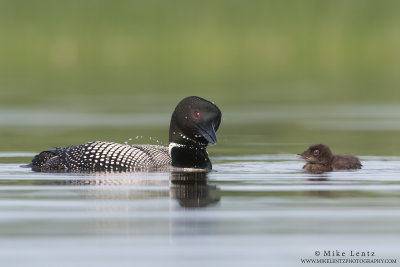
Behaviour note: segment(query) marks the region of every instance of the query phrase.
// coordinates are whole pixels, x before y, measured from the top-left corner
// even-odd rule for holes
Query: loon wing
[[[32,170],[48,172],[57,171],[69,171],[73,172],[88,171],[132,171],[138,169],[160,168],[170,166],[171,162],[167,147],[152,145],[135,145],[131,146],[110,142],[91,142],[76,146],[72,146],[65,148],[57,148],[53,150],[43,151],[32,160]]]

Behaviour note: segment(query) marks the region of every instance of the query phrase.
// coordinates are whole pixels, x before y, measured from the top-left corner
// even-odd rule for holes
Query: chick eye
[[[200,113],[196,111],[196,113],[195,111],[193,115],[197,118],[200,116]]]
[[[318,150],[314,150],[313,154],[316,156],[319,155],[320,151]]]

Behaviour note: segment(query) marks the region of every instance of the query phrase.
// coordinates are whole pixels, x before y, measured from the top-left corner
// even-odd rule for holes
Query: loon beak
[[[304,152],[300,154],[297,154],[297,157],[305,159],[304,158]]]
[[[212,144],[217,144],[217,140],[216,133],[214,128],[214,124],[211,124],[207,125],[203,125],[199,127],[199,131],[202,136],[209,142]]]

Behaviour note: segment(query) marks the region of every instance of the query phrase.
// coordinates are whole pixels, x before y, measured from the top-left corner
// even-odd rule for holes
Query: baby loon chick
[[[327,145],[318,144],[311,146],[299,156],[304,159],[307,163],[302,168],[306,170],[312,172],[324,172],[331,171],[340,170],[361,169],[362,165],[357,157],[350,155],[334,155],[331,150]]]
[[[183,99],[179,102],[174,111],[171,118],[169,134],[169,147],[153,145],[127,145],[110,142],[90,142],[80,145],[44,151],[36,155],[29,166],[35,171],[42,172],[84,172],[107,171],[131,171],[143,169],[158,169],[171,167],[206,169],[212,169],[212,165],[210,161],[206,150],[208,143],[217,144],[216,131],[218,130],[221,120],[221,110],[214,104],[200,97],[192,96]]]

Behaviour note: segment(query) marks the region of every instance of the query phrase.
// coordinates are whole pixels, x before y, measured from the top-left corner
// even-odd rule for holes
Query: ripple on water
[[[154,266],[161,264],[201,266],[217,263],[240,267],[244,264],[285,266],[298,264],[301,258],[313,257],[315,250],[334,249],[374,250],[380,257],[396,257],[400,230],[400,211],[398,199],[400,195],[400,157],[361,157],[364,166],[363,170],[335,172],[318,175],[304,173],[302,169],[304,162],[292,155],[256,155],[213,158],[214,171],[186,177],[185,173],[154,172],[101,174],[36,173],[17,164],[0,163],[0,234],[3,238],[0,242],[0,257],[5,265],[26,264],[33,266],[46,262],[53,265],[61,262],[66,265],[85,266],[91,265],[105,266],[111,263],[129,266],[133,263]],[[29,153],[0,153],[0,158],[33,156]]]

